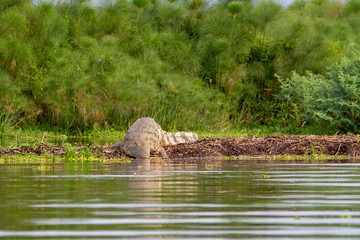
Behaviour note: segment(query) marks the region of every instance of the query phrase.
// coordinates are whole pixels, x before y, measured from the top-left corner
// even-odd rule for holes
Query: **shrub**
[[[331,66],[325,75],[316,74],[309,72],[305,75],[301,76],[294,72],[291,77],[284,80],[279,78],[281,85],[281,92],[279,95],[279,99],[290,104],[290,106],[301,106],[304,119],[312,122],[317,121],[329,124],[343,131],[354,131],[359,132],[360,128],[360,53],[356,53],[352,60],[345,58],[339,63]]]

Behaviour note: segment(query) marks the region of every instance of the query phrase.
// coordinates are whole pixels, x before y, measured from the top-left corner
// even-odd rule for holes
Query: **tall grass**
[[[17,113],[15,108],[14,107],[14,102],[12,102],[10,103],[4,104],[3,108],[0,109],[0,138],[4,137],[19,125],[19,118],[18,113]]]
[[[15,115],[6,109],[2,108],[0,112],[0,138],[4,137],[6,134],[12,130],[17,127],[16,120],[16,115]]]
[[[282,86],[275,74],[286,79],[294,69],[299,74],[304,74],[309,70],[317,74],[324,74],[327,67],[345,56],[351,57],[351,52],[359,46],[360,40],[358,20],[358,0],[350,0],[344,3],[325,0],[303,2],[298,0],[286,9],[274,1],[244,2],[221,1],[214,3],[198,0],[185,1],[105,0],[94,6],[88,1],[65,0],[61,1],[42,1],[36,5],[26,0],[0,2],[0,103],[3,126],[22,120],[19,126],[44,126],[58,131],[74,133],[104,127],[123,129],[138,118],[146,116],[155,117],[166,130],[204,129],[221,129],[237,128],[243,125],[275,124],[279,122],[292,122],[293,116],[286,108],[286,103],[275,98]],[[13,107],[9,109],[9,102],[13,102]],[[8,115],[14,111],[19,115]]]

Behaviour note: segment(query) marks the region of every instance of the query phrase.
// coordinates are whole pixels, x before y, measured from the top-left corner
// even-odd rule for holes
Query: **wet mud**
[[[358,142],[360,135],[348,134],[344,135],[322,136],[315,135],[305,136],[270,136],[258,137],[220,138],[206,138],[193,143],[187,143],[165,146],[164,148],[169,158],[177,159],[182,158],[216,157],[239,156],[261,156],[284,155],[302,156],[318,154],[328,156],[341,156],[358,157],[360,152],[360,143]],[[66,156],[67,150],[61,146],[51,146],[41,142],[38,146],[34,147],[24,146],[16,148],[9,148],[0,150],[0,156],[12,154],[27,154],[31,153],[38,154],[48,153],[61,156]],[[99,146],[80,146],[75,148],[78,153],[87,148],[91,150],[92,154],[97,156],[111,159],[116,158],[129,158],[122,149],[111,149],[107,146]],[[161,157],[158,152],[152,151],[151,154],[152,157]]]

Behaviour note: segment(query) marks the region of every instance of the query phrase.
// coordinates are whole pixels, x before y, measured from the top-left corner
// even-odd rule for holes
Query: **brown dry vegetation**
[[[349,134],[345,135],[321,136],[276,136],[254,137],[228,138],[208,138],[197,141],[198,142],[166,146],[164,147],[169,157],[173,159],[180,158],[224,157],[231,156],[263,156],[284,155],[301,156],[317,154],[327,156],[338,156],[343,155],[351,157],[358,157],[360,152],[360,143],[357,141],[360,135]],[[39,155],[45,152],[64,157],[67,153],[64,147],[60,146],[50,146],[44,143],[42,143],[35,147],[24,146],[16,148],[11,148],[0,150],[0,156],[12,154],[21,154],[34,153]],[[122,149],[110,149],[106,146],[85,146],[77,147],[77,152],[87,148],[91,150],[93,155],[110,159],[115,158],[129,158]],[[159,152],[152,152],[150,156],[159,157]]]
[[[216,156],[258,156],[281,155],[292,155],[296,156],[305,155],[319,154],[331,156],[340,155],[355,157],[360,153],[360,143],[356,142],[359,135],[349,134],[345,135],[321,136],[287,136],[283,137],[277,136],[253,137],[233,138],[204,139],[195,143],[181,144],[173,146],[167,146],[165,149],[171,158],[184,158],[193,157]]]

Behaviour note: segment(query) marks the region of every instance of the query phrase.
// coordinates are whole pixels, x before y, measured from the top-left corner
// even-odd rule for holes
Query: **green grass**
[[[38,164],[38,170],[46,170],[49,166],[54,164],[79,163],[84,163],[84,164],[97,162],[98,163],[106,164],[121,163],[129,163],[132,161],[128,159],[107,159],[102,157],[92,156],[85,154],[86,149],[81,152],[82,153],[69,154],[63,157],[44,152],[42,155],[30,154],[18,155],[20,154],[0,156],[0,164]],[[300,156],[286,155],[279,155],[257,156],[235,156],[223,157],[223,160],[247,160],[249,161],[262,159],[267,160],[278,160],[291,161],[300,160],[305,161],[311,163],[320,163],[325,160],[337,160],[353,158],[354,157],[339,155],[335,156],[331,156],[319,154],[314,154],[309,156],[307,155]]]
[[[41,170],[46,170],[47,165],[51,164],[63,164],[67,162],[70,163],[83,163],[96,162],[100,162],[104,164],[121,163],[128,163],[131,161],[128,159],[109,159],[92,156],[86,157],[80,154],[78,154],[70,158],[62,157],[55,155],[45,153],[40,155],[33,154],[29,154],[19,155],[20,154],[0,156],[0,164],[39,164],[38,169]]]
[[[258,159],[271,160],[282,160],[286,161],[299,160],[305,161],[313,163],[321,163],[321,161],[328,160],[335,160],[348,159],[359,158],[357,157],[343,155],[339,155],[335,156],[331,155],[315,154],[311,154],[313,155],[277,155],[257,156],[233,156],[223,157],[224,160],[254,160]]]

